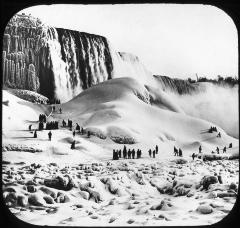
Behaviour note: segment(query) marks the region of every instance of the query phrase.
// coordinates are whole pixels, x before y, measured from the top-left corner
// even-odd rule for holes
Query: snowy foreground
[[[90,95],[86,92],[87,97],[81,96],[67,103],[62,105],[63,113],[51,113],[51,107],[24,101],[4,91],[3,96],[3,185],[4,199],[10,210],[20,219],[29,223],[41,225],[86,226],[94,225],[99,226],[184,225],[202,225],[216,223],[226,216],[231,210],[236,200],[238,186],[239,170],[238,159],[228,159],[239,156],[238,139],[231,138],[219,127],[222,137],[217,139],[216,134],[205,132],[211,123],[190,117],[186,115],[163,95],[155,102],[160,107],[153,107],[143,102],[145,90],[141,91],[136,85],[134,94],[127,91],[117,97],[118,93],[116,88],[114,100],[108,96],[107,101],[97,100],[95,105],[91,97],[98,87],[93,87]],[[28,131],[28,126],[32,123],[32,129],[38,129],[38,116],[42,113],[49,115],[48,120],[65,120],[69,118],[97,134],[88,138],[86,134],[82,135],[78,134],[73,138],[72,131],[61,126],[59,130],[52,130],[52,141],[48,140],[48,130],[38,131],[38,137],[33,139],[33,131]],[[135,139],[136,144],[126,145],[128,149],[141,149],[143,153],[141,159],[126,159],[112,160],[112,149],[123,149],[123,145],[113,142],[119,132]],[[199,144],[203,147],[203,155],[211,155],[211,151],[215,149],[217,145],[220,149],[220,159],[211,161],[197,158],[193,161],[191,156],[193,152],[198,153]],[[148,156],[148,148],[154,149],[155,145],[159,145],[159,151],[155,159]],[[174,157],[173,146],[183,148],[183,157]],[[232,148],[228,148],[226,153],[222,154],[222,148],[230,143],[234,144]],[[126,109],[124,99],[126,94],[132,94],[127,97],[131,104]],[[132,106],[143,111],[135,113],[135,118],[129,118],[133,113]],[[70,145],[74,138],[76,142],[76,149],[71,150]],[[105,140],[98,137],[102,134],[106,136]],[[171,122],[166,118],[171,115]],[[146,124],[147,119],[153,120]]]
[[[10,207],[10,211],[22,220],[33,224],[46,225],[81,225],[85,226],[92,225],[103,225],[107,226],[120,225],[189,225],[212,224],[224,218],[231,210],[235,202],[237,187],[234,183],[238,181],[238,162],[226,160],[209,162],[195,161],[188,161],[184,164],[179,164],[182,160],[163,161],[147,159],[105,162],[62,166],[52,163],[41,165],[36,163],[28,164],[23,162],[19,163],[4,165],[3,171],[4,187],[5,194],[11,192],[7,197],[13,202],[17,196],[18,206]],[[220,170],[223,184],[219,184],[214,174],[216,170]],[[202,177],[207,175],[214,176],[208,179]]]

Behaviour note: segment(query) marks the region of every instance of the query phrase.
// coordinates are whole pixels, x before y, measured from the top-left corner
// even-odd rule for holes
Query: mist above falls
[[[180,95],[176,93],[170,92],[171,96],[178,104],[186,114],[203,119],[207,120],[218,125],[224,129],[228,134],[236,138],[239,138],[239,103],[238,96],[239,90],[238,85],[233,86],[235,87],[221,86],[215,85],[211,83],[199,83],[199,92],[195,93],[187,94]]]

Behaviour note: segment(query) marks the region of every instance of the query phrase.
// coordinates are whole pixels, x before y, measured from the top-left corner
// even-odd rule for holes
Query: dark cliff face
[[[51,65],[51,60],[49,57],[49,49],[46,40],[45,28],[38,19],[37,19],[24,15],[21,16],[15,15],[9,22],[5,29],[3,40],[2,65],[3,75],[3,85],[7,87],[14,88],[25,89],[33,91],[40,92],[45,95],[51,98],[51,93],[45,91],[53,89],[54,82],[49,69]],[[43,87],[41,82],[45,81],[45,86],[43,90],[42,89]]]

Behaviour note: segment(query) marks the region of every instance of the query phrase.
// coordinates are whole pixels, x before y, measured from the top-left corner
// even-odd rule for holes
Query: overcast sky
[[[213,6],[199,5],[160,4],[118,5],[62,5],[36,6],[20,11],[39,18],[44,22],[53,26],[71,29],[102,35],[107,37],[117,51],[129,52],[137,55],[146,67],[154,74],[167,75],[172,77],[185,78],[191,77],[194,78],[196,73],[200,76],[204,76],[211,78],[221,75],[238,76],[238,43],[237,31],[233,21],[225,12]]]

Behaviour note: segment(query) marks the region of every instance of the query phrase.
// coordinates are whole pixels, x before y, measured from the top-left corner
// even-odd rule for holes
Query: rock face
[[[3,40],[3,50],[2,55],[3,63],[3,82],[5,86],[12,88],[27,89],[33,91],[39,91],[40,86],[39,81],[39,70],[41,58],[40,51],[47,44],[43,40],[45,35],[44,34],[42,25],[39,19],[36,19],[29,16],[23,15],[15,15],[9,22],[5,29]]]

